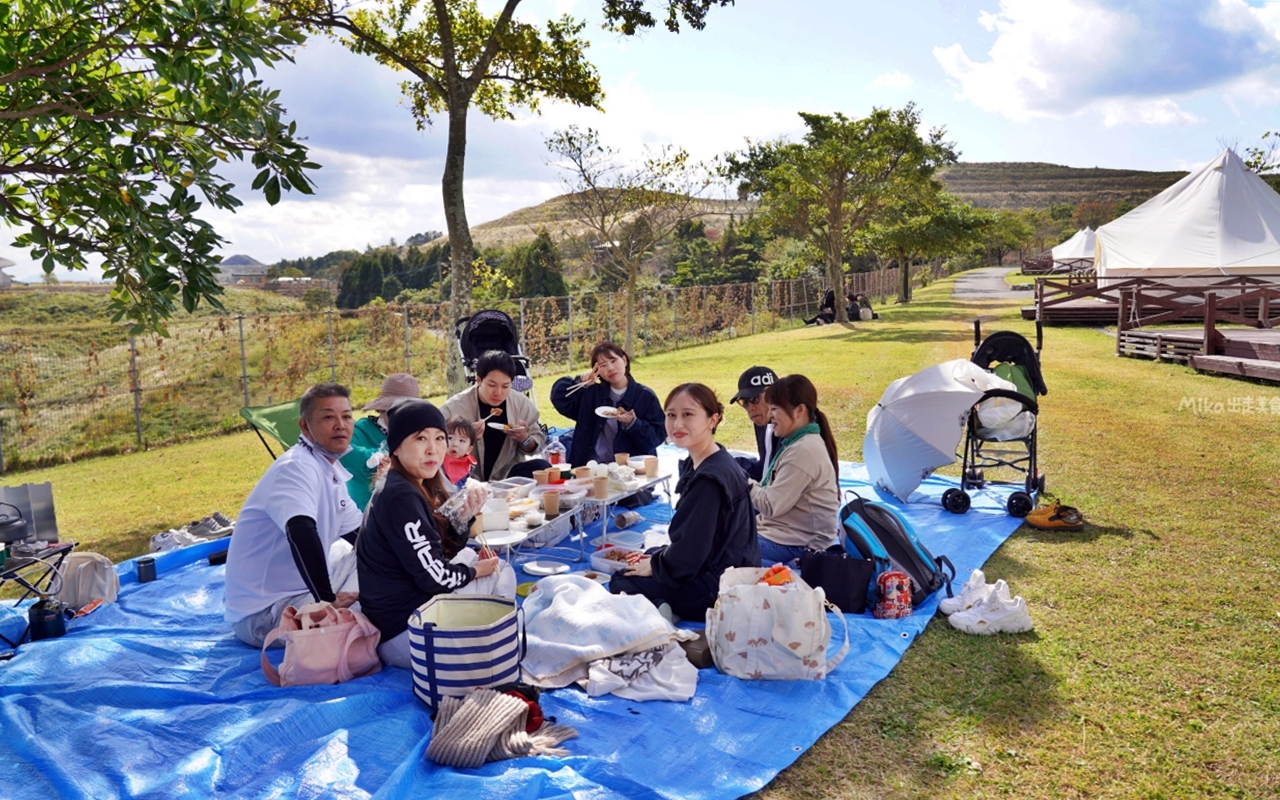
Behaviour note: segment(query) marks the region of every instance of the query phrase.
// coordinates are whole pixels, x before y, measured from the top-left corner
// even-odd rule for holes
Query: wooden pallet
[[[1158,361],[1172,361],[1185,364],[1191,356],[1200,354],[1203,350],[1202,339],[1191,335],[1182,335],[1134,330],[1119,333],[1117,344],[1117,353],[1123,356],[1152,358]]]
[[[1193,355],[1188,360],[1189,366],[1200,371],[1254,378],[1276,382],[1280,382],[1280,362],[1255,359],[1220,356]]]

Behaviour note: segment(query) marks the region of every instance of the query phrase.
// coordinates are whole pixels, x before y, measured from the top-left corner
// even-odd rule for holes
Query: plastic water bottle
[[[557,437],[546,448],[546,452],[548,460],[552,465],[558,465],[564,463],[565,460],[566,450]]]

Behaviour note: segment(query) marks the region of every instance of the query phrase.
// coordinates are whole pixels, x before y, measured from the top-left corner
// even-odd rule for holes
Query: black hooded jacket
[[[721,445],[719,450],[707,458],[694,471],[691,458],[682,462],[676,490],[680,497],[669,528],[671,544],[654,554],[651,561],[654,576],[663,584],[670,587],[713,576],[718,581],[719,575],[728,567],[759,567],[760,559],[755,518],[751,504],[748,484],[741,468]]]

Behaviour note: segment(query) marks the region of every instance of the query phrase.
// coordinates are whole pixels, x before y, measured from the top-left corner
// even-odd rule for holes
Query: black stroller
[[[477,361],[487,351],[500,350],[512,356],[521,374],[513,376],[512,388],[520,392],[529,392],[532,388],[532,380],[529,374],[530,362],[520,349],[518,329],[509,315],[498,309],[484,309],[470,316],[459,319],[455,325],[455,337],[458,344],[465,375],[468,381],[474,381]]]
[[[1037,495],[1045,490],[1045,477],[1039,470],[1037,457],[1038,405],[1036,398],[1048,394],[1040,368],[1040,352],[1042,348],[1042,327],[1036,323],[1036,345],[1034,349],[1028,340],[1016,332],[999,331],[982,340],[979,320],[974,321],[975,349],[970,361],[1012,382],[1018,387],[1017,391],[990,389],[967,415],[961,456],[962,464],[961,487],[947,490],[941,500],[945,509],[956,514],[964,514],[971,507],[967,489],[980,489],[987,485],[1022,485],[1022,489],[1011,494],[1005,507],[1011,516],[1022,518],[1035,508]],[[996,399],[1011,400],[1020,405],[1022,409],[996,429],[986,427],[982,418],[984,403]],[[1006,468],[1023,474],[1022,482],[985,480],[986,470]]]

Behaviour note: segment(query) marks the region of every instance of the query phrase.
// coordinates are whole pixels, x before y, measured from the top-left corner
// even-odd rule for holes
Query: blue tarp
[[[851,651],[836,671],[819,682],[745,682],[702,669],[696,696],[688,703],[628,701],[610,696],[592,699],[573,687],[544,694],[545,712],[578,729],[581,737],[567,742],[570,757],[505,760],[472,771],[440,768],[423,759],[432,726],[421,703],[411,694],[409,672],[393,668],[339,686],[276,688],[261,675],[258,652],[237,642],[223,621],[223,567],[209,567],[205,557],[226,543],[213,543],[159,555],[157,582],[137,584],[132,561],[121,565],[120,601],[70,623],[66,637],[23,645],[14,659],[0,665],[0,794],[12,797],[292,797],[640,798],[735,798],[761,788],[840,720],[892,668],[935,613],[937,595],[904,621],[848,615]],[[954,482],[932,477],[904,508],[885,494],[879,499],[902,507],[931,551],[950,556],[962,580],[985,561],[1019,524],[1003,512],[1005,492],[979,492],[968,514],[956,517],[940,509],[939,497]],[[863,467],[843,465],[841,485],[875,497]],[[25,621],[25,609],[4,610],[0,630],[15,638]],[[645,510],[651,519],[661,519],[665,508],[653,505]]]

